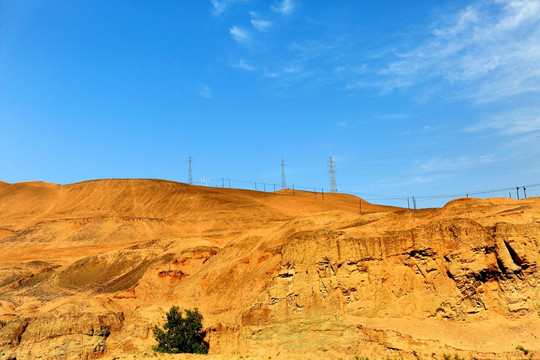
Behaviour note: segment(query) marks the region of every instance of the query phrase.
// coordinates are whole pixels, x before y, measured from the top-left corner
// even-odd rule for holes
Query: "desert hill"
[[[198,307],[203,315],[212,353],[265,357],[338,358],[402,356],[406,358],[432,358],[455,353],[466,358],[520,358],[524,354],[514,348],[521,344],[536,356],[540,350],[540,300],[538,264],[540,257],[540,199],[457,199],[440,209],[409,210],[375,205],[346,194],[318,194],[288,190],[271,193],[244,190],[193,186],[169,181],[107,179],[64,185],[36,182],[9,184],[0,181],[0,358],[34,359],[115,357],[124,354],[151,352],[153,341],[151,326],[162,321],[171,304],[186,308]]]

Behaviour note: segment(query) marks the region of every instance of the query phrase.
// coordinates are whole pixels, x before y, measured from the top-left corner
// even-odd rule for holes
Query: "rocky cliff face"
[[[492,227],[485,227],[470,219],[439,220],[405,231],[384,231],[379,236],[361,237],[352,229],[330,231],[324,230],[295,232],[286,238],[281,249],[280,272],[272,280],[253,306],[242,316],[244,325],[303,318],[322,313],[334,313],[371,317],[401,317],[406,316],[422,318],[451,319],[460,321],[486,319],[492,312],[514,318],[535,309],[538,301],[535,290],[539,284],[537,271],[538,249],[536,242],[539,229],[537,225],[521,225],[499,224]],[[522,234],[526,241],[516,241],[516,234]]]
[[[332,343],[332,353],[361,353],[368,349],[367,354],[429,358],[435,353],[458,353],[466,357],[489,358],[500,357],[521,342],[538,345],[540,308],[539,276],[538,272],[540,223],[536,220],[519,224],[521,210],[501,210],[510,222],[500,221],[493,216],[472,220],[468,214],[453,213],[451,220],[434,210],[430,216],[415,219],[410,212],[394,213],[369,223],[338,224],[336,228],[326,225],[324,229],[292,232],[284,237],[280,245],[281,259],[278,272],[253,304],[242,312],[241,322],[242,328],[270,329],[292,323],[305,328],[303,333],[326,333],[316,344],[306,339],[299,341],[304,351],[322,350],[325,344]],[[469,207],[488,200],[464,200],[461,209],[467,213]],[[412,216],[411,229],[398,229],[403,217]],[[240,332],[241,336],[255,343],[266,343],[261,337]],[[410,331],[411,324],[429,329],[436,325],[439,331],[432,333],[420,330]],[[486,333],[470,335],[471,324]],[[280,342],[281,332],[277,331],[270,341]],[[460,331],[471,337],[458,340]],[[317,322],[322,318],[327,330]],[[377,223],[385,223],[385,227],[378,228]],[[291,327],[290,332],[296,334],[297,330]],[[224,351],[228,346],[220,344]],[[314,321],[315,328],[308,326]]]
[[[171,304],[186,308],[198,307],[205,319],[211,352],[266,356],[281,354],[334,358],[360,356],[430,358],[455,353],[467,358],[520,358],[517,344],[533,351],[534,357],[540,350],[540,301],[538,263],[540,259],[540,200],[458,199],[440,209],[406,210],[362,204],[363,214],[357,214],[358,198],[329,194],[323,200],[301,192],[274,195],[237,190],[200,188],[166,182],[112,180],[71,185],[66,188],[48,184],[1,185],[0,228],[0,359],[77,358],[91,359],[134,351],[149,352],[153,342],[151,327],[160,322]]]

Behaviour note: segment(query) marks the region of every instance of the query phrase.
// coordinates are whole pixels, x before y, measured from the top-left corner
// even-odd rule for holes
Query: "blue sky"
[[[540,1],[514,0],[476,1],[317,1],[309,0],[107,1],[0,1],[0,180],[7,182],[39,180],[64,184],[96,178],[158,178],[187,182],[189,154],[193,156],[193,183],[209,178],[211,186],[221,185],[222,178],[231,179],[232,186],[254,188],[254,182],[281,185],[281,159],[285,159],[287,186],[330,189],[328,158],[335,158],[337,189],[380,203],[406,206],[406,198],[415,195],[419,207],[441,206],[454,195],[540,183]],[[527,196],[540,196],[540,186],[527,189]],[[477,196],[508,196],[507,190]]]

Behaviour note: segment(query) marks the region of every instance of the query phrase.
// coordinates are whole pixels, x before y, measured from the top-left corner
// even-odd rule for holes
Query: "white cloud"
[[[375,116],[375,118],[383,120],[388,120],[407,119],[412,117],[412,116],[408,114],[401,113],[398,113],[394,114],[389,114],[379,115]]]
[[[212,99],[213,97],[213,92],[211,88],[206,85],[201,85],[199,89],[199,95],[207,99]]]
[[[523,134],[540,131],[540,107],[522,107],[503,112],[495,115],[485,121],[479,123],[466,129],[466,131],[473,132],[481,131],[490,129],[499,131],[503,135],[508,135]]]
[[[259,31],[266,31],[271,28],[273,24],[271,21],[262,19],[254,12],[252,11],[249,13],[251,17],[251,23],[254,28]]]
[[[365,64],[361,65],[341,65],[335,68],[334,71],[335,73],[356,74],[365,74],[369,72],[367,65],[368,64]]]
[[[292,0],[282,0],[282,1],[275,4],[276,5],[271,6],[271,9],[276,12],[281,14],[286,15],[290,14],[294,9],[294,5]]]
[[[225,1],[215,0],[211,0],[211,3],[214,9],[214,13],[215,15],[219,15],[225,11],[227,7],[227,2]]]
[[[407,87],[434,79],[442,80],[455,91],[454,96],[472,99],[477,102],[489,102],[526,93],[540,91],[540,24],[540,2],[536,0],[501,0],[493,2],[480,2],[468,7],[434,30],[428,40],[404,53],[397,55],[398,59],[392,62],[379,72],[386,80],[384,84],[388,89]]]
[[[250,1],[248,0],[210,0],[213,10],[214,15],[218,16],[225,12],[232,4],[244,1]]]
[[[415,166],[420,172],[425,173],[440,172],[447,173],[459,170],[470,168],[484,164],[492,163],[497,161],[496,157],[491,154],[484,155],[474,158],[467,157],[463,157],[448,159],[450,158],[445,159],[437,158],[426,161]]]
[[[244,59],[242,59],[237,63],[233,64],[232,67],[249,71],[254,71],[257,69],[247,63],[246,63]]]
[[[271,57],[256,60],[262,66],[272,70],[264,72],[264,76],[279,77],[296,73],[290,63],[301,67],[303,73],[310,73],[318,84],[341,83],[348,89],[361,89],[372,88],[381,95],[398,88],[406,88],[417,85],[421,85],[415,93],[416,101],[425,101],[436,95],[443,95],[448,99],[469,99],[476,103],[483,103],[514,99],[523,94],[533,95],[540,92],[540,14],[540,0],[496,0],[490,1],[478,0],[462,10],[438,19],[432,27],[425,29],[428,35],[421,42],[405,42],[399,53],[388,44],[381,47],[359,48],[355,34],[329,34],[325,37],[295,38],[288,44],[282,44],[282,50],[279,57]],[[232,38],[239,43],[252,43],[256,31],[264,31],[276,25],[253,10],[249,15],[254,30],[244,27],[234,26],[229,29]],[[295,10],[295,4],[290,0],[275,0],[272,10],[280,14],[290,13]],[[265,45],[266,38],[257,40]],[[239,0],[217,0],[221,2]],[[300,80],[306,77],[295,77]]]
[[[256,29],[260,31],[265,31],[269,29],[272,25],[272,22],[270,21],[258,19],[252,19],[251,22],[252,26]]]
[[[271,78],[276,78],[280,75],[276,72],[273,72],[267,69],[264,69],[263,72],[264,77]]]
[[[249,38],[249,33],[245,30],[244,30],[237,26],[234,26],[229,29],[229,31],[232,37],[236,42],[241,43],[248,41],[250,37]]]
[[[405,177],[399,178],[395,177],[391,178],[385,178],[378,181],[378,185],[383,186],[395,187],[427,183],[439,182],[445,179],[453,177],[459,173],[468,172],[482,165],[485,169],[489,169],[490,165],[505,160],[493,154],[487,154],[474,157],[442,158],[435,158],[421,162],[415,162],[409,172],[410,177]]]
[[[296,64],[291,64],[284,67],[283,68],[283,72],[291,74],[298,73],[302,71],[303,69],[303,67]]]
[[[353,90],[357,89],[364,88],[372,87],[374,84],[365,80],[359,80],[357,81],[352,82],[354,83],[349,83],[345,85],[345,88],[348,89]]]
[[[284,65],[278,68],[269,69],[267,68],[263,68],[263,77],[270,78],[279,79],[280,83],[279,82],[280,86],[288,87],[293,83],[300,81],[304,81],[309,78],[313,78],[313,73],[307,70],[300,64],[293,63]]]

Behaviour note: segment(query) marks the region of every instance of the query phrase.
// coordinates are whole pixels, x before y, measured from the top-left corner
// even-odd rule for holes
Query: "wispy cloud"
[[[275,71],[271,71],[271,70],[265,68],[264,70],[263,68],[263,73],[264,77],[269,78],[277,78],[279,75],[279,73]]]
[[[276,3],[272,6],[271,7],[272,10],[278,13],[285,15],[292,13],[294,9],[294,5],[293,0],[283,0]]]
[[[261,19],[256,12],[251,11],[249,14],[250,14],[251,18],[251,23],[254,28],[259,31],[265,31],[269,30],[272,26],[273,25],[272,21]]]
[[[534,94],[540,92],[540,12],[540,0],[497,0],[491,1],[477,0],[458,12],[436,19],[432,26],[424,29],[427,35],[418,40],[418,36],[405,36],[408,41],[400,42],[399,49],[387,43],[381,46],[359,47],[357,33],[327,33],[322,37],[289,38],[285,44],[281,38],[274,37],[272,29],[278,28],[278,19],[256,11],[249,12],[250,27],[233,26],[229,28],[230,35],[236,42],[256,46],[265,50],[242,55],[247,60],[269,70],[262,75],[282,79],[292,68],[287,64],[293,64],[314,75],[309,80],[320,85],[341,84],[348,89],[353,90],[369,88],[383,96],[394,90],[418,86],[414,99],[420,102],[430,99],[435,95],[442,95],[449,99],[468,99],[476,103],[485,103],[512,99],[524,94]],[[289,14],[296,11],[296,4],[291,0],[276,0],[270,9],[277,14]],[[217,6],[227,6],[229,2],[242,0],[217,0]],[[280,53],[272,54],[269,49],[279,49]],[[267,33],[262,38],[254,31]],[[296,77],[300,81],[306,77]],[[264,52],[264,57],[258,56]]]
[[[303,67],[297,64],[290,64],[283,67],[283,72],[291,74],[299,73],[303,71]]]
[[[497,161],[497,158],[491,154],[486,155],[482,155],[474,158],[470,157],[448,158],[436,158],[416,164],[415,169],[422,173],[433,173],[435,172],[450,173],[457,170],[461,170],[471,168],[479,165],[492,163]]]
[[[211,3],[213,7],[214,13],[215,15],[219,15],[224,12],[227,6],[227,2],[226,1],[216,0],[211,0]]]
[[[272,25],[272,22],[270,21],[259,19],[251,19],[251,23],[254,28],[260,31],[265,31],[269,29]]]
[[[348,82],[345,86],[346,89],[352,90],[364,88],[372,87],[376,84],[373,84],[372,82],[365,80],[359,80],[352,82]]]
[[[249,1],[247,0],[210,0],[213,10],[214,15],[218,16],[225,12],[232,4],[245,1]]]
[[[381,179],[377,182],[378,185],[388,187],[397,187],[438,182],[456,176],[456,173],[467,172],[479,166],[488,166],[503,160],[492,154],[487,154],[474,157],[442,158],[435,158],[423,161],[417,161],[413,163],[411,170],[406,173],[411,176],[385,178]]]
[[[332,56],[335,51],[343,51],[344,44],[343,39],[336,37],[330,37],[323,39],[315,39],[301,40],[294,41],[289,45],[288,49],[295,54],[296,54],[298,59],[303,60],[307,60],[312,59],[317,57],[328,56]]]
[[[345,64],[347,65],[341,65],[335,68],[335,73],[358,74],[365,74],[369,72],[367,65],[368,64],[356,65],[351,65]]]
[[[249,33],[245,30],[237,26],[234,26],[229,29],[229,31],[232,37],[235,41],[239,43],[243,43],[247,42],[250,38]]]
[[[412,115],[408,114],[401,113],[398,113],[394,114],[387,114],[379,115],[375,116],[375,118],[383,120],[392,120],[407,119],[412,117]]]
[[[292,84],[312,77],[313,73],[303,67],[302,64],[292,63],[270,69],[266,68],[263,69],[263,73],[264,77],[269,78],[279,79],[280,83],[280,86],[288,87]]]
[[[213,97],[213,92],[211,88],[206,85],[201,85],[199,88],[199,95],[207,99],[212,99]]]
[[[433,80],[442,80],[456,91],[459,97],[469,98],[477,102],[489,102],[526,93],[540,91],[540,24],[540,2],[536,0],[499,0],[494,2],[479,2],[468,7],[433,30],[429,39],[417,46],[396,55],[398,58],[378,73],[385,78],[384,86],[390,89],[411,86]]]
[[[407,194],[403,194],[399,195],[394,192],[398,189],[421,184],[428,184],[439,183],[447,179],[452,177],[452,174],[448,172],[434,173],[411,174],[410,172],[401,176],[393,176],[383,177],[376,180],[375,185],[386,188],[392,188],[389,193],[382,195],[373,195],[382,198],[389,197],[394,197],[405,198],[412,195],[411,193]]]
[[[540,107],[526,106],[525,107],[517,108],[493,115],[489,119],[467,128],[464,130],[471,132],[484,131],[489,129],[498,131],[501,135],[508,135],[523,134],[540,131]]]
[[[255,71],[256,69],[255,67],[250,65],[243,59],[240,60],[240,61],[231,65],[232,67],[249,71]]]

